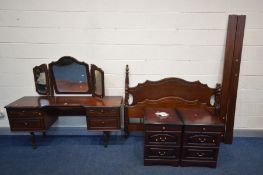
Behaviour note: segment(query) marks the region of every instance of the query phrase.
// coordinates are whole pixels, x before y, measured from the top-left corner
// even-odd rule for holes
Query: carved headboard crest
[[[218,100],[217,96],[221,94],[221,86],[218,84],[216,88],[210,88],[207,84],[203,84],[199,81],[190,82],[182,79],[173,77],[174,78],[167,78],[157,81],[150,81],[148,80],[143,83],[139,83],[136,87],[129,87],[129,68],[130,67],[126,66],[126,70],[125,93],[125,104],[129,106],[136,105],[136,104],[145,100],[157,100],[164,97],[175,97],[180,98],[186,101],[198,101],[199,103],[206,104],[211,107],[215,105]],[[129,98],[132,98],[132,101],[129,105]],[[210,104],[213,99],[215,103]]]

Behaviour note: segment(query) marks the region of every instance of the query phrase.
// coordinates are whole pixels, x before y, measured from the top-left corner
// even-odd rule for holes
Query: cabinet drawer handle
[[[103,121],[100,123],[105,124],[105,122]]]
[[[206,138],[201,139],[203,138],[199,138],[197,139],[201,142],[199,143],[203,143],[207,141]]]
[[[196,153],[198,157],[203,157],[205,154],[206,153]]]
[[[166,137],[162,138],[161,136],[159,139],[161,142],[165,142],[166,141]]]
[[[162,128],[163,131],[167,129],[166,128],[164,125]]]
[[[23,123],[25,124],[23,125],[28,126],[28,123],[26,122]]]
[[[93,113],[94,112],[96,111],[94,110],[89,110],[89,112]]]
[[[165,156],[167,154],[165,153],[167,152],[163,151],[164,152],[158,151],[158,154],[161,156]]]

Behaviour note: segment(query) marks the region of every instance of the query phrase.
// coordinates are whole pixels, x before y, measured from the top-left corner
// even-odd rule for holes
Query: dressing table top
[[[102,98],[87,96],[25,96],[13,102],[6,106],[6,108],[33,108],[54,107],[66,107],[66,106],[70,107],[74,106],[79,107],[119,107],[122,103],[122,97],[120,96],[106,96]]]

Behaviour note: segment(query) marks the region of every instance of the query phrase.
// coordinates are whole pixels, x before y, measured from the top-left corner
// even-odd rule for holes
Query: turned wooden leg
[[[124,132],[124,136],[126,140],[129,136],[129,131],[125,129]]]
[[[103,131],[103,137],[104,147],[107,147],[108,145],[109,138],[110,132],[111,131]]]
[[[36,142],[35,133],[34,132],[30,132],[31,136],[32,146],[33,149],[36,149],[37,147]]]

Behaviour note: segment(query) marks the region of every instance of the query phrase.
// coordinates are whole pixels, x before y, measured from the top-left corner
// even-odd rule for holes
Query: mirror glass
[[[95,70],[94,74],[95,72],[95,85],[94,83],[95,88],[95,92],[96,94],[101,96],[102,94],[102,73],[97,70]]]
[[[42,64],[42,65],[34,67],[33,69],[35,85],[36,89],[37,92],[42,95],[48,95],[49,93],[49,88],[48,77],[47,66],[46,64]]]
[[[92,64],[91,67],[91,74],[93,82],[93,92],[92,94],[93,96],[104,97],[105,90],[104,89],[104,74],[103,70],[99,68],[95,65]]]
[[[63,57],[55,63],[50,63],[53,78],[56,92],[59,93],[87,93],[90,91],[89,80],[89,74],[88,65],[82,62],[79,62],[75,59],[71,57]]]

